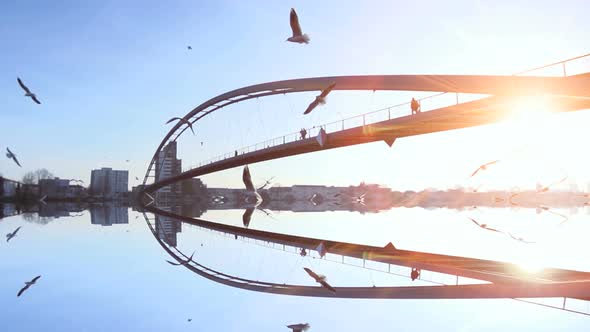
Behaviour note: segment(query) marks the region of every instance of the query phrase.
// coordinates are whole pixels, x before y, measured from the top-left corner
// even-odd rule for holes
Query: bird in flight
[[[177,266],[181,265],[185,266],[191,262],[194,254],[196,252],[193,252],[190,257],[186,260],[182,260],[179,262],[174,262],[167,260],[165,261],[172,265]]]
[[[501,160],[494,160],[496,161],[492,161],[479,166],[471,175],[470,177],[472,177],[476,175],[479,171],[483,171],[487,170],[488,167],[495,164],[499,162]]]
[[[17,297],[20,297],[23,293],[25,291],[31,286],[35,284],[36,282],[41,276],[39,275],[32,279],[31,281],[25,282],[25,286],[17,293]]]
[[[192,50],[192,46],[188,45],[187,48],[188,50]]]
[[[183,123],[187,124],[187,125],[191,130],[194,136],[194,134],[195,134],[193,129],[192,124],[191,122],[183,118],[175,117],[172,118],[165,123],[168,124],[176,120],[178,120]]]
[[[6,151],[7,149],[6,157],[13,160],[19,167],[22,167],[17,158],[15,154],[7,147]]]
[[[292,332],[301,332],[306,331],[310,328],[310,324],[306,323],[301,323],[297,324],[294,324],[286,326],[290,329],[292,329]]]
[[[554,186],[562,183],[567,180],[568,176],[565,176],[560,180],[549,185],[541,188],[537,190],[537,193],[540,193],[549,191],[550,188]]]
[[[138,181],[139,181],[139,179],[136,175],[135,179]]]
[[[15,237],[18,232],[21,228],[21,226],[20,226],[17,228],[11,233],[6,234],[6,238],[7,238],[6,242],[8,242],[14,237]]]
[[[31,97],[34,102],[38,104],[41,104],[39,100],[37,98],[35,94],[31,93],[31,92],[27,86],[22,82],[20,78],[17,77],[17,81],[22,89],[25,91],[25,96],[27,97]]]
[[[334,83],[333,83],[323,90],[322,91],[320,95],[316,96],[314,101],[310,103],[305,112],[304,111],[304,115],[309,113],[319,105],[324,105],[326,102],[326,98],[331,91],[332,91],[336,84]]]
[[[308,44],[310,40],[309,36],[306,34],[302,33],[302,30],[300,25],[299,22],[297,14],[294,8],[291,8],[290,15],[290,24],[292,31],[292,37],[289,37],[286,41],[297,43],[303,43]]]
[[[329,290],[334,293],[336,293],[336,289],[331,286],[331,285],[327,283],[327,280],[325,276],[317,274],[310,269],[308,268],[304,268],[305,271],[318,283],[323,287]]]
[[[488,225],[486,224],[482,224],[478,223],[475,219],[471,218],[469,218],[471,221],[481,228],[487,230],[504,234],[505,233],[501,231],[493,228],[488,227]]]

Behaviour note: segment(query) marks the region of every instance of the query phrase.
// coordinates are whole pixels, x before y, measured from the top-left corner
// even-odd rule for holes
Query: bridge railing
[[[310,128],[305,128],[306,133],[305,138],[312,138],[317,136],[322,128],[328,133],[333,133],[335,132],[411,115],[410,102],[409,101],[355,116],[335,121],[314,126]],[[580,56],[571,58],[557,62],[516,73],[514,76],[534,73],[538,75],[549,76],[564,76],[582,73],[590,67],[590,53]],[[186,169],[185,171],[220,161],[239,155],[294,142],[302,139],[301,131],[296,131],[261,142],[234,150],[234,151],[223,154],[201,162]],[[475,94],[453,93],[442,92],[418,99],[420,106],[420,110],[424,112],[465,102],[477,100],[485,97],[488,95]]]

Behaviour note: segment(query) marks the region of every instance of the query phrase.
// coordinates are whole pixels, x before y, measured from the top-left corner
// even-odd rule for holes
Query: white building
[[[114,170],[111,168],[102,168],[98,170],[92,170],[91,175],[90,193],[94,195],[101,195],[112,198],[118,196],[119,194],[128,192],[128,170]]]

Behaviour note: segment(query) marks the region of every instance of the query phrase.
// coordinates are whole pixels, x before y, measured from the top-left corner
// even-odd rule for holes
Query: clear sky
[[[480,1],[411,2],[385,1],[297,1],[292,3],[223,1],[211,3],[176,1],[173,5],[159,1],[127,1],[57,2],[19,1],[0,5],[0,94],[1,148],[11,147],[23,165],[22,170],[6,158],[0,159],[0,173],[19,180],[26,171],[46,167],[59,177],[89,180],[90,170],[103,166],[130,170],[130,185],[135,185],[134,176],[141,178],[158,142],[168,130],[163,123],[173,116],[181,116],[209,98],[232,89],[256,83],[293,78],[330,75],[379,74],[508,74],[554,61],[587,53],[588,3],[584,1],[498,1],[491,3]],[[514,147],[489,143],[503,130],[489,129],[431,135],[399,140],[391,150],[382,144],[292,158],[262,166],[260,179],[274,175],[281,184],[304,183],[355,184],[363,180],[378,182],[399,188],[448,187],[462,183],[464,175],[486,160],[512,153]],[[179,145],[184,166],[250,144],[310,126],[397,103],[411,97],[406,93],[336,92],[326,105],[306,117],[300,116],[313,94],[301,94],[256,100],[226,109],[196,126],[197,136],[183,136]],[[284,42],[290,33],[288,18],[291,5],[297,9],[303,30],[312,37],[309,46]],[[237,171],[205,178],[210,185],[240,185]],[[25,97],[16,82],[17,75],[36,93],[43,104],[38,106]],[[450,160],[442,172],[433,172],[430,165]],[[308,165],[329,165],[312,172],[300,172]],[[458,158],[468,148],[479,147],[470,157]],[[552,178],[555,167],[549,167],[547,178]],[[510,167],[500,178],[515,171]]]

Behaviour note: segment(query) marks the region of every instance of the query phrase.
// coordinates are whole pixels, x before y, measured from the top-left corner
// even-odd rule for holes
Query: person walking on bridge
[[[412,98],[411,103],[411,115],[416,114],[421,112],[420,107],[420,103],[414,98]]]
[[[301,138],[302,140],[306,138],[307,132],[305,128],[302,128],[300,131]]]

